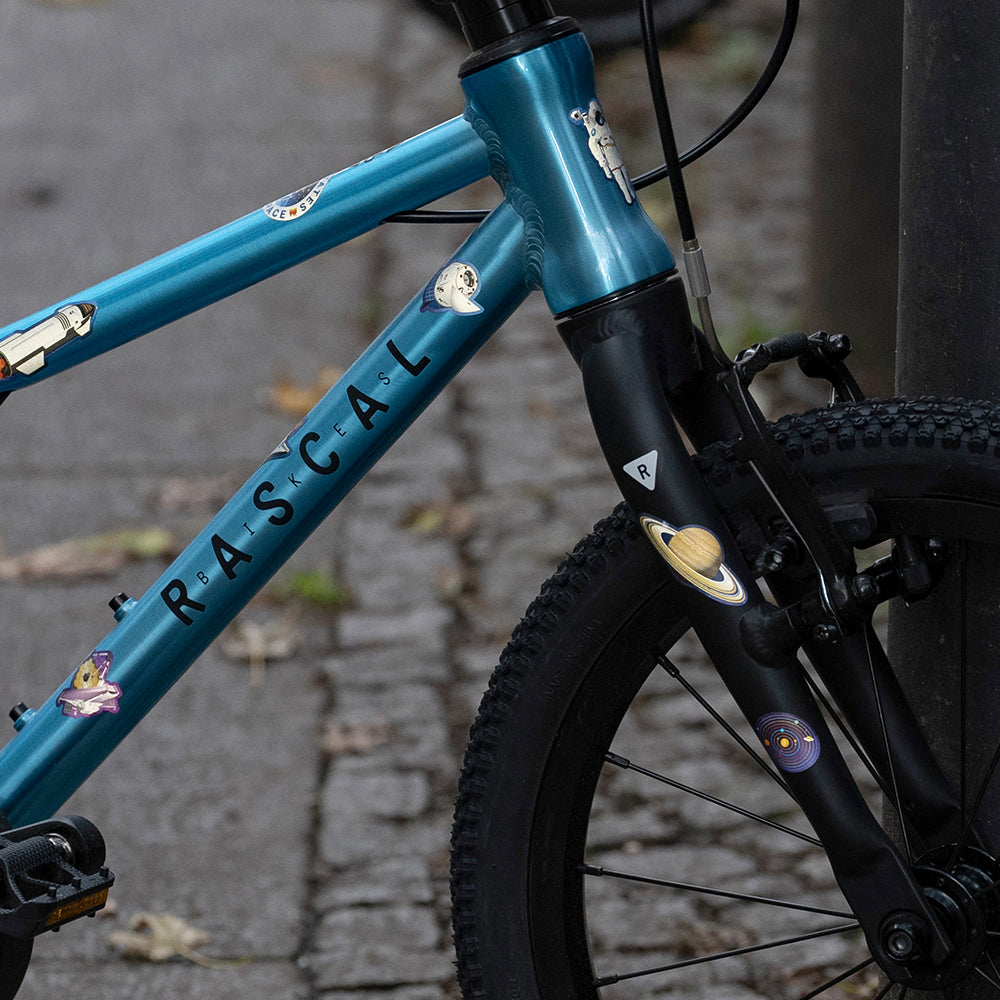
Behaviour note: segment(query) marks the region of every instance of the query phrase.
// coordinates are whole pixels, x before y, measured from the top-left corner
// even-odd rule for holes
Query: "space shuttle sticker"
[[[18,374],[28,376],[43,368],[50,353],[90,332],[97,307],[94,303],[80,302],[61,307],[50,316],[24,331],[17,331],[0,342],[0,379],[8,378]]]

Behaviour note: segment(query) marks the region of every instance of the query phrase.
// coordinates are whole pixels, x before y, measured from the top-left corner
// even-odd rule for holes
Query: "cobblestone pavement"
[[[467,729],[504,637],[558,560],[616,500],[587,421],[575,370],[537,296],[490,343],[297,556],[292,568],[332,574],[350,589],[351,603],[336,614],[259,601],[248,618],[299,642],[295,655],[253,670],[218,643],[70,804],[104,829],[119,878],[116,912],[40,942],[22,996],[250,998],[435,1000],[455,994],[448,924],[447,843],[459,761]],[[3,10],[5,111],[0,191],[9,241],[0,251],[4,314],[12,319],[460,111],[455,71],[465,46],[403,0],[294,0],[277,7],[259,0],[11,1]],[[294,421],[269,404],[268,389],[280,381],[308,387],[320,366],[343,367],[457,244],[454,231],[389,227],[101,361],[4,408],[2,536],[7,556],[31,554],[47,540],[102,536],[123,525],[168,530],[170,550],[248,474]],[[695,208],[713,267],[718,325],[735,341],[762,329],[786,330],[795,320],[802,278],[808,22],[773,99],[717,154],[689,172]],[[1,675],[11,700],[37,704],[109,627],[105,600],[121,588],[140,594],[165,564],[133,551],[114,573],[94,567],[27,580],[23,565],[3,587],[7,657]],[[719,9],[665,59],[684,143],[698,139],[742,98],[751,68],[761,65],[780,18],[776,2],[735,1]],[[251,962],[208,969],[179,958],[159,965],[125,959],[107,943],[137,912],[174,913],[212,935],[205,954]],[[656,160],[640,58],[624,53],[600,61],[602,99],[630,161],[649,166]],[[609,837],[651,822],[646,793],[624,796],[631,778],[614,778],[595,821]],[[646,910],[628,894],[608,890],[600,905],[610,949],[626,949],[622,917],[630,913],[650,931],[683,915]],[[709,855],[719,873],[739,872],[755,849],[732,839]],[[647,728],[688,724],[668,692],[647,705]],[[643,195],[651,215],[671,229],[665,191]],[[771,869],[812,863],[795,851],[772,855]],[[709,913],[682,916],[690,934],[707,934]],[[642,854],[642,834],[632,832],[622,850]],[[713,981],[692,975],[685,983],[695,995]]]

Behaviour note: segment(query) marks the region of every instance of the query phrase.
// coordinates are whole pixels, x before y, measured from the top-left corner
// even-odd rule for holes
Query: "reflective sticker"
[[[755,725],[755,730],[775,764],[782,770],[793,773],[803,771],[815,764],[820,754],[820,742],[813,729],[798,717],[782,713],[768,713],[761,717]]]
[[[658,452],[653,450],[624,465],[623,470],[632,478],[652,492],[655,487],[656,474],[658,459]]]
[[[268,217],[276,221],[291,221],[305,214],[315,204],[330,178],[327,176],[314,183],[289,194],[267,205],[262,209]]]
[[[591,153],[603,171],[607,179],[615,180],[623,194],[627,203],[631,205],[635,198],[635,192],[629,177],[622,157],[617,148],[613,133],[596,98],[590,101],[587,109],[577,108],[570,113],[570,118],[585,128],[589,136],[588,145]]]
[[[722,547],[717,537],[706,528],[694,524],[678,528],[647,515],[642,515],[639,520],[647,534],[659,552],[678,576],[685,582],[717,602],[732,605],[740,605],[746,602],[747,594],[742,584],[725,564]]]
[[[479,314],[484,309],[474,300],[479,291],[480,281],[478,271],[471,264],[455,261],[443,268],[425,288],[422,297],[421,311],[440,312],[450,311],[464,315]]]
[[[118,713],[119,709],[118,701],[122,692],[118,685],[107,680],[107,675],[113,661],[113,654],[109,651],[95,651],[78,669],[70,687],[60,693],[56,703],[61,706],[64,715],[75,718],[92,717],[102,712]]]

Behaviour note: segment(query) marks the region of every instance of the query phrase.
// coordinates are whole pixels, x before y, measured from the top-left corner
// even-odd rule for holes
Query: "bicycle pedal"
[[[94,914],[105,905],[116,876],[105,866],[105,846],[103,838],[95,826],[83,817],[69,816],[0,832],[0,935],[19,940],[28,940],[47,930],[56,930],[69,921]]]

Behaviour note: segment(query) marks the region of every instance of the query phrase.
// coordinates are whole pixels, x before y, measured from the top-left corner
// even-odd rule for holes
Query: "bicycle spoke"
[[[817,847],[822,847],[821,842],[815,838],[768,819],[760,815],[733,804],[633,763],[629,759],[609,751],[605,756],[606,761],[624,770],[631,770],[693,796],[743,816],[760,824],[797,838]]]
[[[584,875],[619,879],[705,895],[723,897],[749,903],[753,903],[847,919],[852,919],[854,915],[850,912],[817,907],[781,900],[669,880],[585,864],[580,869]]]
[[[991,783],[1000,759],[1000,743],[998,743],[985,776],[980,784],[972,807],[966,820],[961,836],[952,853],[948,864],[949,871],[953,868],[962,852],[968,844],[974,823],[988,788]]]
[[[899,817],[899,829],[907,862],[912,865],[914,857],[910,845],[906,822],[901,804],[902,800],[900,795],[888,732],[879,688],[878,679],[870,644],[872,627],[869,621],[862,627],[876,707],[883,740],[887,766],[892,790],[891,801]]]
[[[760,754],[740,735],[684,676],[678,667],[666,655],[660,655],[657,662],[666,673],[679,682],[686,692],[700,704],[724,730],[750,757],[760,768],[794,800],[794,796],[787,784],[770,765],[767,759]]]
[[[874,958],[869,958],[834,978],[825,983],[799,999],[800,1000],[812,1000],[827,990],[850,978],[874,963]]]
[[[1000,992],[1000,984],[984,972],[978,965],[974,971],[992,987],[996,991]]]
[[[889,992],[896,984],[890,980],[876,996],[873,1000],[883,1000]],[[907,991],[907,987],[903,986],[901,990],[900,995],[896,1000],[904,1000]]]
[[[653,968],[610,976],[594,978],[593,985],[599,988],[627,980],[669,972],[762,951],[775,949],[823,937],[857,930],[860,925],[854,922],[820,930],[798,936],[713,954]]]
[[[992,954],[991,954],[988,949],[985,952],[986,958],[989,963],[995,978],[993,985],[996,985],[996,981],[1000,981],[1000,969],[998,969],[996,962]]]

